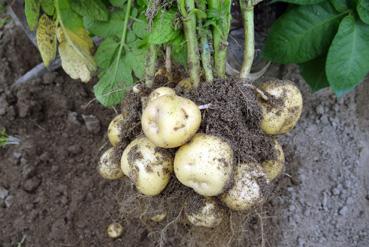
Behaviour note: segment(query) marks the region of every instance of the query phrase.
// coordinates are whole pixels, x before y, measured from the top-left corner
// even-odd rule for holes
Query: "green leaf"
[[[94,87],[94,92],[97,99],[101,104],[107,107],[113,106],[119,104],[122,100],[125,94],[131,85],[133,85],[133,78],[132,78],[130,66],[127,64],[125,59],[119,59],[118,70],[115,70],[115,62],[113,62],[112,66],[104,73],[98,82]]]
[[[329,87],[329,85],[327,77],[325,72],[326,56],[320,56],[320,57],[302,64],[299,64],[301,74],[310,87],[314,92],[324,88]]]
[[[267,38],[263,53],[264,56],[274,62],[285,64],[292,63],[303,63],[317,57],[327,50],[337,30],[338,25],[345,13],[337,13],[328,2],[327,2],[316,5],[310,5],[298,6],[292,9],[278,19],[273,25]]]
[[[172,54],[172,58],[174,62],[182,65],[185,66],[187,65],[187,49],[186,42],[185,38],[183,34],[179,34],[172,42],[171,40]]]
[[[34,31],[38,23],[38,21],[40,13],[40,4],[39,0],[25,0],[25,14],[27,21],[29,27],[31,31]]]
[[[320,3],[325,1],[327,0],[274,0],[276,1],[272,1],[272,3],[279,2],[285,2],[294,4],[299,5],[310,5]]]
[[[342,12],[347,10],[349,9],[348,0],[330,0],[330,2],[333,6],[338,12]]]
[[[341,22],[337,33],[328,52],[326,67],[326,72],[330,85],[337,95],[340,96],[351,90],[363,80],[369,71],[369,65],[368,61],[369,55],[369,26],[355,20],[353,16],[347,16]]]
[[[133,25],[132,30],[139,38],[143,39],[147,37],[148,36],[147,23],[147,22],[143,20],[144,21],[138,20],[140,21],[135,21]]]
[[[357,4],[357,11],[359,15],[360,18],[364,23],[369,24],[369,0],[359,0]]]
[[[71,4],[73,10],[82,16],[86,16],[94,20],[105,21],[109,20],[109,13],[107,8],[104,3],[100,0],[73,0]]]
[[[110,0],[110,3],[115,7],[123,8],[125,4],[127,1],[128,0]]]
[[[114,36],[119,37],[121,33],[124,22],[123,20],[119,20],[111,18],[109,21],[101,21],[93,20],[93,19],[89,17],[85,17],[83,18],[84,24],[85,26],[88,31],[95,35],[105,38],[112,36]]]
[[[161,11],[154,19],[152,28],[148,41],[152,44],[163,44],[175,38],[178,32],[174,27],[174,21],[176,16],[176,12],[172,10],[170,11]]]
[[[95,54],[95,60],[98,66],[103,69],[107,69],[111,64],[118,48],[120,43],[116,42],[113,38],[107,38],[99,45],[97,50]]]
[[[127,53],[125,58],[126,62],[126,64],[130,66],[130,67],[133,71],[135,75],[138,79],[143,79],[145,70],[145,63],[146,59],[147,49],[143,48],[144,49],[135,49]]]
[[[47,15],[52,16],[54,13],[55,9],[54,4],[54,0],[41,0],[41,7],[42,9]]]

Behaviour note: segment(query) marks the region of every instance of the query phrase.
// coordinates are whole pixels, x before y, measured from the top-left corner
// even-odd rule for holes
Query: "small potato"
[[[219,206],[214,199],[201,197],[199,198],[191,198],[186,205],[184,213],[186,217],[190,223],[196,226],[200,226],[209,228],[213,228],[219,225],[225,217],[225,213],[224,209]]]
[[[155,100],[156,99],[162,96],[167,95],[176,95],[175,91],[171,88],[167,87],[160,87],[151,92],[149,96],[148,97],[148,103]]]
[[[268,160],[261,163],[262,166],[266,174],[267,180],[272,181],[278,177],[283,173],[285,166],[284,167],[285,162],[285,158],[283,150],[281,146],[276,139],[275,141],[274,139],[274,149],[276,154],[276,158],[272,160]]]
[[[122,132],[123,132],[124,117],[122,114],[118,114],[110,123],[108,129],[108,138],[112,146],[116,146],[120,144],[122,142],[123,136]]]
[[[109,237],[115,239],[115,238],[119,238],[123,233],[123,229],[124,230],[122,225],[118,223],[113,223],[109,225],[107,229],[107,233]]]
[[[261,127],[264,132],[271,135],[282,134],[286,133],[295,127],[300,117],[302,112],[303,102],[302,96],[300,90],[295,86],[293,82],[289,81],[281,81],[275,80],[271,81],[265,82],[260,85],[260,89],[273,96],[274,96],[273,103],[266,101],[261,98],[258,98],[258,101],[261,108],[263,116],[261,122]]]
[[[196,134],[192,140],[178,149],[175,156],[174,167],[175,174],[178,180],[183,184],[191,188],[200,195],[207,196],[215,196],[221,194],[226,188],[232,176],[233,164],[233,151],[229,144],[218,137],[204,134]]]
[[[156,145],[163,148],[173,148],[178,147],[189,141],[199,128],[201,121],[201,113],[197,105],[189,99],[173,95],[164,95],[150,102],[144,110],[142,116],[142,129],[147,138]]]
[[[235,168],[234,183],[232,187],[220,196],[221,201],[227,205],[230,209],[239,211],[248,210],[257,205],[261,204],[264,200],[264,190],[267,183],[266,176],[264,172],[260,166],[256,163],[243,163],[245,164],[240,164]]]
[[[193,85],[190,78],[185,78],[178,82],[177,87],[177,88],[181,89],[185,91],[190,91],[193,87]]]
[[[121,178],[124,176],[120,166],[120,161],[121,153],[120,149],[113,147],[103,153],[98,164],[98,168],[97,168],[100,175],[106,179],[113,180]]]
[[[166,217],[167,216],[167,212],[163,212],[156,214],[151,217],[150,216],[151,221],[158,223],[162,222]]]
[[[136,187],[138,191],[145,195],[152,196],[160,194],[166,187],[170,179],[173,168],[173,156],[166,150],[155,146],[148,138],[141,136],[132,141],[126,148],[123,153],[121,160],[121,168],[124,174],[129,177]]]

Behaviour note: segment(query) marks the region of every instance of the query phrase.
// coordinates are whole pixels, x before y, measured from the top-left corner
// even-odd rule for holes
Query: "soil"
[[[179,185],[174,179],[158,198],[131,197],[137,193],[128,181],[106,181],[99,176],[96,170],[98,158],[109,145],[105,131],[110,121],[117,112],[113,109],[104,109],[93,98],[91,84],[85,85],[70,79],[61,71],[50,73],[15,90],[9,88],[15,79],[38,63],[40,59],[36,50],[19,30],[9,25],[0,32],[0,128],[4,127],[8,133],[21,138],[21,144],[0,149],[0,246],[106,246],[156,246],[160,238],[165,246],[299,246],[369,246],[369,116],[368,111],[369,79],[354,92],[337,100],[327,89],[313,95],[300,76],[296,66],[272,67],[264,79],[276,76],[296,82],[304,96],[304,111],[298,126],[289,134],[279,138],[286,155],[287,165],[286,173],[277,182],[274,192],[275,196],[251,215],[229,214],[229,220],[220,226],[224,233],[216,237],[211,229],[193,228],[184,219],[180,208],[168,212],[163,222],[155,223],[148,219],[159,214],[170,205],[182,205],[190,195],[191,191],[183,191],[171,201],[160,200],[168,194],[175,194]],[[123,223],[124,233],[120,239],[112,240],[107,237],[106,228],[112,222]],[[148,213],[140,215],[134,214],[137,209]],[[246,228],[233,228],[241,222]],[[131,205],[131,209],[123,211],[127,204]]]

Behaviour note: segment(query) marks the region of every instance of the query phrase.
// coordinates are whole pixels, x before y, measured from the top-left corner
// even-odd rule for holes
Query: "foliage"
[[[0,129],[0,148],[5,146],[8,145],[16,145],[20,143],[20,140],[18,138],[11,136],[10,136],[6,133],[5,129]]]
[[[295,63],[299,64],[302,75],[307,82],[314,91],[330,86],[335,93],[340,96],[354,89],[365,77],[369,71],[369,65],[368,61],[369,53],[369,0],[360,0],[356,1],[350,0],[284,0],[283,1],[295,4],[274,23],[267,38],[263,53],[265,57],[274,62],[285,64],[290,63]]]

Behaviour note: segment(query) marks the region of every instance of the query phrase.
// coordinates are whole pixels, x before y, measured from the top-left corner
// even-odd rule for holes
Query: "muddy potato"
[[[186,79],[181,79],[183,80],[179,81],[176,88],[181,89],[185,91],[189,91],[191,90],[193,86],[190,78],[184,78]]]
[[[252,208],[257,205],[261,204],[264,200],[265,194],[264,196],[267,183],[266,175],[260,166],[256,163],[243,163],[245,164],[240,164],[235,168],[234,181],[232,187],[220,196],[221,201],[228,207],[233,210],[241,211],[248,210]]]
[[[278,177],[283,173],[285,166],[285,158],[283,150],[281,146],[276,139],[275,141],[274,139],[274,149],[276,154],[276,158],[272,160],[268,160],[261,163],[262,166],[266,175],[267,179],[270,181],[272,181]]]
[[[124,174],[129,177],[136,187],[138,191],[145,195],[152,196],[160,194],[168,184],[173,168],[173,156],[166,150],[155,146],[150,140],[143,136],[141,136],[132,141],[123,152],[121,160],[121,168]]]
[[[118,223],[113,223],[109,225],[107,229],[107,233],[109,237],[115,239],[115,238],[119,238],[122,235],[123,231],[124,230],[122,225]]]
[[[162,222],[166,217],[167,216],[167,212],[160,212],[162,213],[158,213],[154,215],[151,217],[150,218],[151,221],[158,223]]]
[[[118,179],[124,176],[120,166],[120,161],[121,153],[120,149],[113,147],[103,153],[98,164],[98,168],[97,169],[100,175],[106,179],[113,180]]]
[[[148,97],[148,102],[154,101],[156,99],[162,96],[167,95],[176,95],[175,91],[171,88],[167,87],[160,87],[152,91]]]
[[[300,90],[295,86],[293,82],[289,81],[281,81],[276,80],[272,81],[265,82],[260,85],[260,89],[275,97],[274,103],[273,104],[258,97],[258,101],[261,108],[263,116],[261,122],[261,127],[264,132],[271,135],[282,134],[286,133],[295,127],[300,117],[302,112],[303,102],[302,96]]]
[[[123,135],[122,131],[124,131],[123,127],[124,121],[124,117],[122,114],[118,114],[110,123],[108,129],[108,138],[112,146],[116,146],[121,143],[122,139],[123,139]]]
[[[173,148],[178,147],[189,141],[196,132],[200,126],[201,120],[201,113],[198,107],[195,103],[188,99],[174,95],[164,95],[150,102],[144,110],[142,116],[142,129],[147,138],[151,140],[157,146],[165,148]]]
[[[207,196],[215,196],[221,194],[226,188],[232,176],[233,164],[233,151],[228,143],[218,137],[204,134],[196,134],[192,140],[178,149],[175,156],[174,167],[175,174],[178,180],[183,184],[191,188],[200,195]]]
[[[219,206],[214,199],[210,198],[206,198],[202,197],[197,199],[191,197],[186,204],[184,212],[186,217],[190,223],[196,226],[200,226],[209,228],[213,228],[219,225],[225,217],[225,213],[224,209]]]

